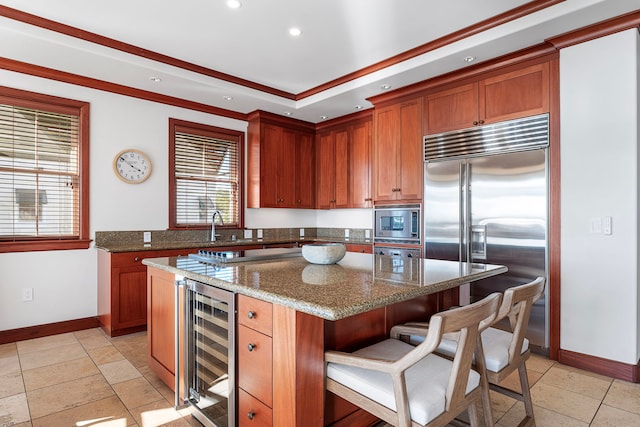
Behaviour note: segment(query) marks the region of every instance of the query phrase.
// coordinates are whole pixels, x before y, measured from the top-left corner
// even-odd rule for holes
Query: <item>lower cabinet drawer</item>
[[[238,386],[251,394],[265,404],[270,407],[272,406],[273,394],[272,390],[273,380],[272,364],[273,359],[272,338],[243,325],[238,325],[238,351],[237,355],[238,359]]]
[[[272,427],[272,409],[265,405],[245,391],[239,388],[238,397],[238,423],[240,427]]]

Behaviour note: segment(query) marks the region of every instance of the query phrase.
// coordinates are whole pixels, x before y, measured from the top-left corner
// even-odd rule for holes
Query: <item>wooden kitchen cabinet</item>
[[[272,412],[273,404],[273,347],[272,343],[273,313],[273,304],[242,295],[238,295],[238,356],[238,405],[240,409],[238,419],[240,426],[255,426],[254,419],[261,426],[273,426]]]
[[[371,185],[371,130],[372,116],[371,112],[367,111],[325,124],[318,130],[316,145],[317,175],[317,208],[323,209],[344,208],[368,208],[372,206]]]
[[[315,208],[315,165],[313,140],[314,128],[312,124],[288,119],[264,112],[255,112],[250,115],[248,130],[248,167],[247,204],[249,208],[268,207],[297,208]]]
[[[347,129],[335,130],[320,133],[317,137],[317,176],[316,180],[317,186],[317,208],[323,209],[340,208],[347,208],[349,203],[348,194],[348,152],[349,134]]]
[[[399,201],[413,202],[420,201],[422,197],[423,154],[422,131],[422,99],[418,98],[375,109],[375,133],[373,151],[374,201],[379,202]]]
[[[425,114],[426,134],[431,135],[449,131],[469,128],[475,126],[497,122],[549,112],[549,63],[545,62],[493,76],[444,90],[429,94],[425,98]]]
[[[110,336],[117,336],[146,330],[147,322],[147,267],[141,263],[144,258],[185,255],[189,253],[195,253],[197,249],[125,252],[115,253],[102,250],[98,250],[98,318],[101,328]]]

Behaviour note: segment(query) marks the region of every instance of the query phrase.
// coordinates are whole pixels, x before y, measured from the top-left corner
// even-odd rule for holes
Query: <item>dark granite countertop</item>
[[[160,269],[213,286],[266,301],[279,304],[329,320],[337,320],[406,300],[456,287],[462,284],[489,277],[506,272],[507,268],[503,266],[424,259],[401,259],[385,256],[348,252],[339,263],[331,265],[318,265],[307,262],[303,257],[220,264],[203,263],[188,257],[146,258],[142,264]]]

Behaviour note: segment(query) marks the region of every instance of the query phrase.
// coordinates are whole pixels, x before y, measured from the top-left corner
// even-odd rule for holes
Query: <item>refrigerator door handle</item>
[[[472,260],[487,260],[487,225],[473,225],[471,228],[471,250]]]

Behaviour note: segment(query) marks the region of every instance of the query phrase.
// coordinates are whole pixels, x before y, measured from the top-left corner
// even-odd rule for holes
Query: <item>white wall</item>
[[[14,88],[90,102],[90,223],[91,239],[97,231],[134,230],[165,230],[168,224],[168,121],[170,117],[247,132],[246,122],[169,106],[16,73],[0,70],[0,84]],[[96,248],[80,250],[0,254],[0,331],[93,316],[97,315],[97,263]],[[311,210],[247,209],[244,224],[249,228],[334,226],[359,228],[370,227],[370,216],[359,213],[367,210],[342,210],[336,213]],[[147,152],[152,162],[152,173],[149,179],[140,185],[125,184],[113,174],[112,159],[123,148],[134,148]],[[34,287],[34,301],[22,302],[22,288]]]
[[[168,117],[209,124],[246,132],[246,122],[183,109],[6,71],[0,71],[0,83],[5,86],[90,102],[90,226],[92,239],[96,231],[121,230],[165,230],[168,224]],[[97,315],[97,282],[96,249],[82,250],[0,254],[0,330],[4,330],[93,316]],[[149,155],[153,165],[151,177],[141,185],[128,185],[117,179],[112,170],[112,158],[123,148],[138,148]],[[24,287],[34,287],[34,301],[22,303],[21,292]]]
[[[635,29],[563,49],[560,53],[561,163],[561,349],[632,364],[637,363],[639,358],[638,307],[638,64],[639,35]],[[613,219],[613,235],[591,233],[591,219],[609,216]]]

